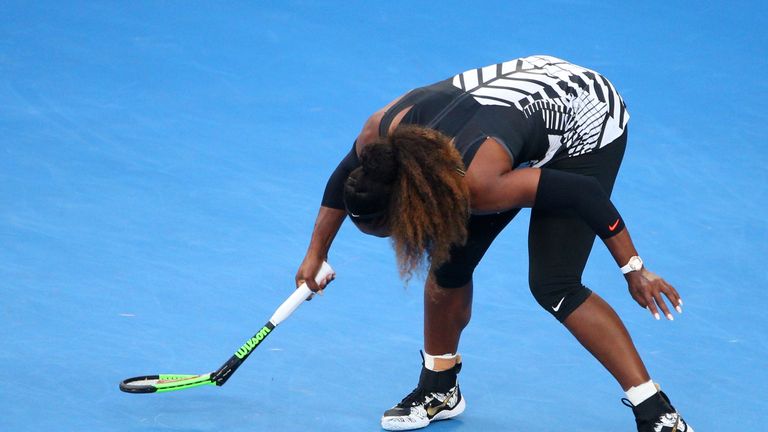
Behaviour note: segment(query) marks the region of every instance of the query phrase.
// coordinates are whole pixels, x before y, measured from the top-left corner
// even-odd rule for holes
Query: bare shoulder
[[[373,113],[365,122],[357,138],[357,150],[358,154],[365,146],[375,141],[379,136],[379,130],[382,119],[387,111],[404,96],[400,96],[385,106]],[[399,113],[397,117],[390,127],[390,131],[394,128],[402,117]]]
[[[383,116],[386,110],[379,110],[374,113],[367,119],[362,128],[362,129],[357,138],[358,148],[358,153],[361,148],[375,141],[379,136],[379,127]]]

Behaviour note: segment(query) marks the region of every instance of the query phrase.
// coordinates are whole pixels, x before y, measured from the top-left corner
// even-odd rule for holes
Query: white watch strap
[[[625,275],[630,272],[635,271],[642,269],[643,265],[642,259],[638,256],[634,256],[630,258],[628,263],[620,268],[621,272]]]
[[[632,269],[629,263],[624,266],[620,268],[622,274],[626,274],[632,271]]]

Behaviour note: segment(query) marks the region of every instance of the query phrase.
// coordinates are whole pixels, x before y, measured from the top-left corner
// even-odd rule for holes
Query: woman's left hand
[[[624,276],[627,280],[630,294],[639,305],[649,310],[656,319],[660,320],[659,308],[670,321],[674,319],[667,306],[661,294],[665,295],[678,313],[682,313],[682,301],[677,291],[672,286],[659,276],[644,267],[638,271],[629,272]]]

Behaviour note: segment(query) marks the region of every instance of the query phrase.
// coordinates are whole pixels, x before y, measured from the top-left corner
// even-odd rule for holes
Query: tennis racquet
[[[129,393],[156,393],[180,390],[207,385],[222,386],[273,330],[279,324],[290,316],[312,293],[307,284],[303,283],[300,287],[293,292],[276,310],[269,320],[254,336],[249,339],[237,350],[233,356],[216,371],[200,375],[176,374],[164,374],[141,376],[127,379],[121,382],[119,386],[121,391]],[[333,269],[324,261],[315,279],[319,283],[333,275]]]

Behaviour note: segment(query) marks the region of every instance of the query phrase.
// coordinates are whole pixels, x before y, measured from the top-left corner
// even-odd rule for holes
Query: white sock
[[[637,406],[649,398],[655,395],[658,391],[657,387],[652,380],[647,382],[630,388],[625,393],[632,405]]]
[[[424,358],[424,366],[429,370],[435,371],[435,359],[439,359],[449,360],[457,358],[457,354],[451,353],[439,355],[431,355],[426,352],[423,352]]]

